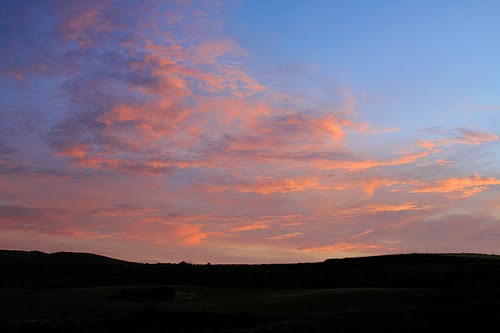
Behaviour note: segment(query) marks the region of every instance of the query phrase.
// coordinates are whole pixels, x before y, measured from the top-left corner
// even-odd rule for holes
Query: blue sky
[[[376,121],[385,114],[391,120],[410,127],[435,122],[436,115],[443,118],[443,125],[457,126],[461,124],[468,104],[478,105],[490,105],[496,102],[500,85],[500,67],[497,60],[500,56],[500,46],[493,42],[500,37],[500,29],[496,19],[500,4],[496,1],[316,1],[309,2],[295,1],[242,1],[232,12],[231,21],[224,25],[224,32],[231,36],[253,55],[253,63],[265,73],[287,66],[301,70],[309,70],[306,76],[323,78],[339,85],[347,85],[372,97],[376,112],[364,112],[370,121]],[[467,119],[473,123],[481,120]],[[455,112],[455,117],[448,115]]]

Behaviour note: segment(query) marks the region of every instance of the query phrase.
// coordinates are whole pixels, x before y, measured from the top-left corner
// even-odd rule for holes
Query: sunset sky
[[[413,252],[475,252],[500,254],[500,9],[500,1],[363,1],[359,0],[315,1],[6,1],[0,1],[0,249],[90,252],[139,262],[254,263],[320,261],[330,258]]]

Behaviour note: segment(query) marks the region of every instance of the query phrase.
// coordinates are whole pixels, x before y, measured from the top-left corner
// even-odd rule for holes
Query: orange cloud
[[[94,32],[100,32],[112,29],[111,23],[100,14],[104,10],[103,6],[98,6],[101,8],[77,8],[81,10],[77,10],[73,6],[73,10],[69,11],[72,7],[64,4],[59,4],[59,9],[65,12],[66,19],[62,23],[60,26],[60,31],[65,39],[76,41],[81,48],[87,48],[93,45],[97,40],[93,33]]]
[[[430,205],[418,205],[411,203],[403,203],[401,204],[393,204],[395,205],[387,204],[379,204],[367,205],[364,207],[368,212],[372,214],[376,213],[385,212],[405,211],[414,210],[424,210],[432,208],[432,206]]]
[[[469,128],[460,128],[453,131],[447,131],[439,129],[431,129],[427,131],[429,132],[441,135],[452,136],[448,138],[439,139],[431,141],[429,140],[420,140],[416,142],[420,147],[428,149],[433,149],[436,145],[440,145],[447,146],[459,144],[464,145],[480,145],[486,142],[495,141],[499,140],[499,137],[495,134],[487,132],[473,130]]]
[[[445,166],[452,163],[454,162],[450,160],[446,160],[440,159],[435,162],[435,165],[440,166]]]
[[[331,116],[329,116],[322,119],[315,121],[316,125],[327,133],[332,141],[337,141],[343,138],[344,134],[343,127],[348,126],[352,126],[352,122],[346,119],[339,120]]]
[[[167,243],[171,241],[171,237],[178,239],[183,245],[187,245],[189,246],[198,244],[202,242],[204,238],[208,237],[208,233],[200,231],[204,224],[186,224],[175,222],[162,222],[161,227],[155,235],[150,235],[154,238],[152,240],[156,243]]]
[[[72,159],[76,159],[78,160],[86,158],[86,157],[90,150],[88,146],[83,144],[73,144],[69,145],[66,145],[57,150],[54,154],[55,156],[68,158]]]
[[[294,238],[303,234],[300,232],[294,232],[296,233],[291,233],[277,236],[271,237],[266,238],[266,239],[271,240],[282,240],[287,239]]]
[[[418,140],[417,143],[418,146],[424,149],[432,150],[435,146],[435,143],[432,142],[427,140]]]
[[[346,217],[353,217],[361,215],[369,215],[388,212],[410,211],[421,210],[425,210],[430,209],[434,206],[428,205],[419,205],[412,203],[402,203],[398,204],[370,204],[359,207],[353,208],[343,208],[335,210],[334,215]]]
[[[500,180],[493,177],[485,178],[481,178],[476,173],[474,176],[467,178],[451,178],[443,180],[437,180],[430,183],[416,184],[418,188],[408,191],[411,193],[451,193],[447,196],[452,199],[463,198],[469,197],[486,190],[489,190],[492,186],[500,184]]]
[[[99,6],[90,6],[90,11],[75,12],[76,6],[64,6],[64,10],[71,9],[62,26],[68,39],[75,39],[90,43],[87,38],[120,50],[121,59],[112,65],[105,66],[89,74],[90,80],[78,82],[83,86],[68,91],[71,99],[76,101],[84,112],[78,117],[68,117],[48,134],[48,142],[54,149],[54,156],[64,157],[84,168],[109,169],[155,175],[166,174],[160,170],[166,165],[158,167],[151,166],[153,158],[168,158],[171,166],[173,160],[178,160],[178,167],[193,166],[192,161],[183,161],[185,156],[193,156],[192,148],[199,144],[196,140],[207,133],[200,128],[206,128],[205,124],[197,124],[199,114],[204,111],[202,106],[185,102],[187,97],[196,102],[211,100],[199,89],[212,93],[231,93],[233,97],[224,97],[231,101],[227,108],[233,113],[234,101],[246,96],[250,96],[264,89],[241,65],[241,59],[247,53],[230,39],[218,38],[201,42],[195,40],[179,43],[175,33],[166,33],[169,38],[155,38],[153,43],[150,35],[145,36],[145,32],[158,31],[153,19],[125,41],[113,38],[113,33],[122,22],[114,20],[112,14],[108,19],[107,10],[114,6],[104,4]],[[210,116],[209,123],[222,122],[221,129],[227,120],[219,114],[219,104],[215,104],[206,112]],[[83,92],[97,90],[110,91],[102,96],[106,103],[105,107],[100,99],[93,94],[87,98]],[[211,167],[211,157],[199,154],[196,165]],[[255,113],[262,113],[261,103],[254,103]],[[241,106],[242,114],[248,114],[248,108]],[[75,53],[75,57],[83,57],[85,52]],[[141,11],[149,6],[140,6]]]
[[[339,242],[329,245],[317,246],[305,247],[298,249],[307,252],[326,252],[330,253],[335,252],[356,251],[365,252],[363,251],[385,250],[389,250],[381,246],[372,244],[354,243],[343,242]]]
[[[357,238],[362,237],[371,233],[375,231],[375,229],[368,229],[364,231],[351,237],[350,239],[354,239]]]
[[[257,193],[265,195],[276,193],[289,193],[307,191],[332,191],[330,190],[341,191],[348,190],[359,187],[366,194],[365,199],[372,196],[377,189],[381,187],[389,187],[399,183],[397,181],[386,179],[374,178],[346,180],[340,181],[324,176],[305,177],[291,178],[275,179],[271,177],[262,177],[256,177],[252,182],[239,183],[228,185],[207,185],[198,187],[210,192],[220,192],[226,189],[231,189],[239,192],[248,193]]]
[[[269,228],[269,226],[264,224],[259,224],[255,225],[245,225],[233,227],[230,231],[233,232],[243,232],[248,231],[261,229],[265,229]]]
[[[89,216],[112,217],[119,216],[142,216],[149,213],[155,213],[161,210],[159,209],[149,208],[145,208],[129,206],[122,207],[116,207],[112,209],[97,209],[86,214]]]
[[[371,179],[367,179],[362,181],[361,183],[361,187],[366,196],[366,197],[370,197],[374,195],[375,190],[383,186],[388,187],[396,184],[399,182],[386,179],[373,178]]]
[[[154,243],[171,243],[173,240],[187,246],[196,245],[202,242],[209,234],[200,229],[205,225],[201,224],[188,224],[176,222],[160,222],[162,218],[151,218],[148,222],[141,227],[137,226],[133,229],[135,229],[134,233],[138,238],[152,241]]]
[[[238,190],[242,192],[250,192],[259,193],[264,195],[272,193],[285,193],[301,191],[315,189],[328,189],[328,188],[319,184],[319,177],[303,177],[305,178],[289,179],[279,179],[277,180],[273,179],[259,178],[254,182],[238,187]]]
[[[466,128],[459,130],[459,134],[454,137],[454,138],[438,140],[439,144],[456,144],[475,145],[479,145],[485,142],[498,140],[499,138],[498,136],[492,133],[471,130],[471,129]]]
[[[316,117],[309,117],[285,110],[274,110],[269,107],[261,107],[254,110],[251,108],[247,108],[248,112],[241,117],[245,122],[241,124],[240,132],[234,133],[228,136],[226,141],[229,145],[228,150],[233,152],[258,151],[274,153],[280,154],[284,152],[289,153],[306,151],[311,150],[316,151],[324,147],[331,147],[331,143],[338,141],[343,138],[345,129],[351,126],[351,121],[336,116]],[[263,158],[263,154],[259,154],[258,158]],[[273,160],[273,153],[268,157]]]
[[[395,166],[413,163],[414,162],[419,159],[427,156],[432,153],[436,153],[436,150],[425,150],[425,151],[413,153],[406,154],[391,160],[375,160],[367,159],[369,160],[351,161],[339,161],[317,160],[313,164],[320,169],[329,170],[340,169],[355,170],[359,170],[368,169],[376,167]]]

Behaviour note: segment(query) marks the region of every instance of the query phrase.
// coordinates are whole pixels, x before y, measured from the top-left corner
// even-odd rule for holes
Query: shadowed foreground
[[[321,263],[270,265],[214,265],[164,264],[153,265],[132,263],[90,254],[70,253],[45,254],[40,252],[0,251],[0,331],[5,332],[85,332],[89,331],[152,332],[324,332],[379,328],[387,330],[398,330],[467,328],[477,330],[494,323],[500,310],[500,256],[467,254],[416,254],[328,260]]]

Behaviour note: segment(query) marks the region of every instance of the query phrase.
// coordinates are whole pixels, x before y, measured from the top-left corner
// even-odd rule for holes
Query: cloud
[[[362,237],[371,233],[375,231],[375,229],[368,229],[364,231],[351,237],[350,239],[354,239],[357,238]]]
[[[10,164],[12,157],[20,150],[5,142],[0,141],[0,166]]]
[[[372,128],[367,124],[366,128],[361,128],[357,131],[358,133],[372,135],[377,134],[388,133],[398,131],[402,129],[396,127],[378,128]]]
[[[316,189],[318,190],[323,189],[328,189],[328,188],[319,184],[319,177],[304,177],[306,178],[290,179],[273,179],[259,178],[252,182],[245,185],[241,185],[237,187],[237,190],[244,192],[251,192],[258,193],[266,195],[272,193],[286,193],[293,192]]]
[[[244,181],[226,182],[226,184],[206,184],[197,186],[197,188],[210,192],[220,192],[229,189],[239,192],[246,193],[256,193],[266,195],[281,193],[307,192],[316,191],[342,191],[360,188],[365,195],[365,199],[373,196],[376,190],[382,187],[390,187],[399,183],[397,181],[388,179],[372,178],[361,179],[355,178],[341,180],[328,176],[320,176],[276,179],[271,177],[257,176],[252,181]]]
[[[128,214],[133,216],[137,215],[136,222],[125,226],[116,235],[124,238],[136,239],[146,241],[152,244],[168,244],[178,246],[193,246],[202,244],[209,233],[203,230],[205,223],[187,223],[185,222],[196,221],[196,217],[173,214],[167,215],[158,213],[154,210],[146,210],[145,214]]]
[[[386,187],[394,185],[398,183],[398,182],[386,179],[372,178],[371,179],[367,179],[362,181],[361,186],[362,189],[366,196],[366,197],[370,197],[374,195],[375,190],[383,186]]]
[[[23,230],[35,233],[40,233],[73,236],[80,234],[80,229],[75,224],[75,212],[70,210],[53,207],[31,207],[20,205],[0,205],[0,228],[3,230]]]
[[[267,237],[266,239],[271,240],[283,240],[297,237],[303,234],[300,232],[295,232],[293,233],[285,234],[271,237]]]
[[[379,245],[371,244],[356,243],[342,242],[332,244],[328,245],[314,246],[299,248],[299,250],[307,252],[323,252],[327,253],[346,252],[350,252],[365,253],[395,250],[391,248],[387,248]]]
[[[454,161],[450,160],[439,159],[434,161],[426,163],[417,164],[417,166],[435,166],[444,167],[448,165],[454,163],[452,162]]]
[[[343,160],[336,161],[322,160],[318,160],[314,161],[315,166],[320,169],[327,170],[343,169],[350,170],[359,170],[370,169],[376,167],[398,166],[412,163],[431,154],[439,152],[435,150],[428,149],[424,151],[404,154],[400,156],[392,159],[384,160],[367,159],[365,160],[351,160],[347,161]]]
[[[138,4],[133,16],[127,9],[111,3],[89,3],[73,5],[62,4],[55,6],[58,14],[51,28],[53,32],[44,38],[58,46],[63,57],[58,60],[63,75],[62,92],[70,112],[45,135],[44,140],[54,149],[54,156],[65,158],[72,163],[88,169],[106,170],[155,175],[171,174],[175,168],[191,165],[191,160],[185,156],[193,155],[201,133],[192,126],[196,119],[198,106],[189,104],[208,93],[230,94],[236,99],[252,95],[264,89],[240,64],[243,58],[247,56],[246,52],[229,39],[199,40],[192,38],[186,43],[182,31],[177,24],[175,29],[165,32],[156,20],[159,14],[156,4]],[[123,35],[124,28],[138,27]],[[199,156],[203,160],[210,160],[208,156]],[[159,167],[158,159],[165,162]]]
[[[165,233],[181,239],[183,244],[188,245],[195,245],[201,243],[203,239],[207,237],[207,233],[200,231],[204,224],[200,224],[192,225],[188,224],[174,223],[164,222],[163,225]]]
[[[254,230],[265,229],[269,228],[269,226],[264,224],[259,224],[255,225],[246,225],[236,226],[234,227],[229,231],[234,232],[244,232]]]
[[[436,146],[436,144],[428,140],[418,140],[417,143],[418,146],[424,149],[431,150]]]
[[[257,110],[261,112],[250,112],[254,117],[247,119],[246,127],[243,133],[233,133],[224,137],[228,145],[228,150],[234,152],[252,152],[261,158],[266,151],[278,154],[285,152],[289,154],[295,152],[304,152],[310,150],[316,151],[327,147],[332,148],[332,143],[336,143],[342,140],[345,136],[345,132],[356,127],[357,123],[341,114],[337,110],[335,115],[325,115],[315,116],[300,114],[295,111],[276,109],[260,106]]]
[[[477,145],[481,144],[485,142],[496,141],[500,138],[496,134],[485,132],[477,131],[467,128],[462,128],[458,130],[459,134],[456,138],[450,139],[450,143],[459,143],[471,145]]]
[[[436,145],[448,146],[453,145],[480,145],[488,142],[500,140],[499,139],[498,135],[492,133],[481,131],[474,130],[470,128],[465,127],[463,128],[459,128],[449,131],[439,128],[432,128],[425,130],[426,132],[442,136],[447,136],[447,138],[437,139],[432,141],[424,140],[419,141],[421,145],[433,146]]]
[[[316,156],[316,164],[322,168],[329,162],[327,158],[348,155],[346,160],[332,162],[338,167],[348,169],[361,169],[381,165],[375,161],[353,161],[343,142],[349,132],[368,132],[369,125],[353,118],[353,110],[356,104],[354,93],[345,88],[340,91],[341,102],[332,109],[319,108],[314,112],[303,112],[304,105],[295,105],[291,108],[277,107],[278,101],[254,96],[265,91],[265,87],[258,82],[243,65],[249,54],[232,40],[226,37],[208,34],[198,35],[186,34],[186,29],[197,24],[196,19],[188,20],[181,14],[171,27],[160,24],[162,9],[155,4],[138,4],[132,13],[128,7],[105,2],[88,2],[80,4],[58,3],[43,10],[56,13],[45,27],[50,32],[42,38],[50,45],[57,45],[55,73],[62,78],[61,85],[62,99],[68,112],[43,135],[43,140],[53,149],[53,155],[81,168],[156,176],[170,175],[180,168],[196,168],[231,167],[234,163],[266,161],[270,162],[293,160],[305,162]],[[388,165],[407,163],[408,156]],[[284,92],[280,98],[294,100]],[[181,6],[183,14],[191,9]]]
[[[146,214],[152,213],[156,213],[161,210],[157,208],[150,208],[138,207],[133,205],[125,204],[118,204],[110,208],[105,208],[95,209],[87,213],[90,216],[108,217],[125,216],[142,216]]]
[[[407,211],[424,210],[430,209],[434,206],[430,205],[421,205],[409,202],[404,203],[388,204],[383,203],[381,204],[369,204],[363,205],[359,207],[349,208],[343,208],[335,210],[333,215],[345,217],[354,217],[362,215],[370,215],[382,213]]]
[[[417,183],[416,188],[409,191],[411,193],[448,193],[448,197],[452,199],[465,198],[469,197],[481,192],[488,190],[493,186],[500,184],[500,180],[493,177],[483,178],[476,174],[474,176],[467,178],[468,177],[460,178],[451,178],[440,180],[436,180],[429,183]]]

